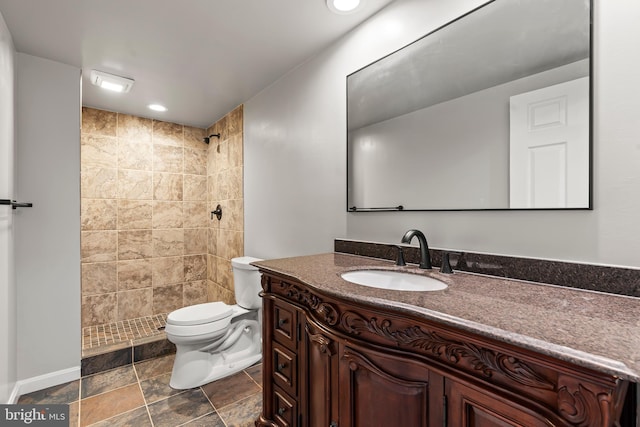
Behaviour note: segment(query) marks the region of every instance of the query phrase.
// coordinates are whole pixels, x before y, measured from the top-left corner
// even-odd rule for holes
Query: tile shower
[[[97,353],[104,346],[125,345],[136,339],[161,335],[157,328],[168,312],[187,305],[219,300],[234,303],[230,258],[243,255],[243,202],[242,105],[207,129],[203,129],[84,107],[82,112],[81,155],[81,239],[83,352]],[[221,220],[209,216],[218,203],[224,208]],[[212,137],[209,146],[202,141],[203,136],[220,133],[220,138]]]

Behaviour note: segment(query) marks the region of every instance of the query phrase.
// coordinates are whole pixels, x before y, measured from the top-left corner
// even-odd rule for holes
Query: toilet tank
[[[259,295],[261,291],[261,276],[257,267],[250,265],[251,262],[263,260],[262,259],[246,256],[231,259],[234,280],[235,296],[237,304],[242,307],[248,309],[259,309],[262,305],[262,300]]]

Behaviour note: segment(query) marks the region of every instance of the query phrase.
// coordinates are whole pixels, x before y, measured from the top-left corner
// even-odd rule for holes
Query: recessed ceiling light
[[[347,14],[355,12],[359,6],[362,0],[326,0],[327,6],[332,12],[339,14]]]
[[[148,105],[148,107],[149,109],[160,112],[164,112],[168,110],[167,109],[165,106],[158,104],[152,104]]]
[[[95,70],[92,70],[90,75],[91,83],[104,89],[112,91],[125,93],[129,92],[134,83],[135,80],[111,74]]]

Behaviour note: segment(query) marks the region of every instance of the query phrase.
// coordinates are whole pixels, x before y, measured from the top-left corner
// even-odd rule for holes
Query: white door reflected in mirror
[[[510,97],[510,208],[582,208],[589,205],[589,78],[585,77]]]

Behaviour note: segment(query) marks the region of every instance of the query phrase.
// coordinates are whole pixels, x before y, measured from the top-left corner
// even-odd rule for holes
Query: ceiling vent
[[[116,92],[124,93],[129,92],[134,83],[133,79],[126,78],[111,74],[95,70],[92,70],[90,76],[92,84],[100,87],[104,89],[109,90]]]

